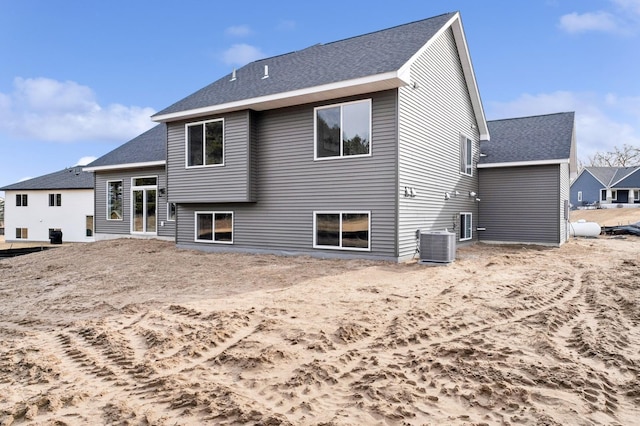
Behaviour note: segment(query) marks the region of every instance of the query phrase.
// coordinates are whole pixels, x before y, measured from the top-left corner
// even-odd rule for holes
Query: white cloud
[[[127,106],[116,104],[102,106],[97,102],[95,94],[92,89],[72,81],[63,82],[46,78],[19,78],[14,79],[14,91],[9,94],[0,93],[0,114],[4,117],[0,121],[0,131],[9,132],[13,137],[54,142],[99,141],[125,141],[153,127],[150,117],[155,111],[150,107]]]
[[[243,65],[261,58],[265,57],[264,53],[257,47],[246,44],[234,44],[222,54],[222,58],[223,62],[229,65]]]
[[[539,94],[534,95],[524,94],[512,101],[506,102],[491,102],[487,104],[487,114],[489,119],[496,119],[547,114],[561,112],[576,111],[576,133],[578,149],[578,157],[583,160],[597,152],[609,152],[615,147],[621,147],[625,144],[640,147],[640,110],[630,111],[625,107],[638,101],[638,98],[624,97],[619,97],[613,94],[609,94],[602,96],[591,93],[576,93],[564,91]]]
[[[86,156],[80,158],[75,165],[76,166],[84,166],[96,160],[98,158],[94,156]]]
[[[610,11],[605,11],[601,10],[583,13],[574,12],[569,14],[563,15],[560,19],[560,28],[569,33],[581,33],[591,31],[597,31],[625,35],[635,35],[638,31],[638,24],[640,24],[640,0],[610,0],[612,7]]]
[[[228,35],[238,37],[244,37],[254,33],[248,25],[239,25],[237,26],[231,26],[225,29],[225,33]]]

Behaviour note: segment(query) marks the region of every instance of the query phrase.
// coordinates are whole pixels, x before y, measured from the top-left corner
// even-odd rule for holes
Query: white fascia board
[[[100,171],[105,171],[122,169],[141,168],[153,167],[160,166],[164,166],[167,162],[164,160],[160,160],[158,161],[149,162],[129,163],[101,166],[87,167],[83,167],[83,171],[91,172]]]
[[[515,167],[530,166],[545,165],[549,165],[562,164],[569,163],[569,159],[555,159],[551,160],[546,160],[528,161],[514,162],[494,163],[490,163],[478,164],[476,168],[494,168]]]
[[[332,99],[338,97],[354,95],[401,87],[409,84],[408,76],[402,75],[397,71],[384,73],[312,87],[243,100],[161,115],[151,116],[152,120],[158,122],[167,122],[229,112],[238,110],[251,109],[258,111],[296,105],[311,102]]]

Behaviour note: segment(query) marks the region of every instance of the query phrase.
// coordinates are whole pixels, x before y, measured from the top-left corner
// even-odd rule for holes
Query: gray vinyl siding
[[[479,136],[474,113],[452,31],[448,29],[416,60],[411,69],[411,78],[418,88],[402,87],[399,93],[399,152],[398,185],[399,203],[399,258],[406,258],[414,255],[416,246],[416,230],[428,231],[443,230],[455,231],[459,235],[459,212],[472,212],[473,239],[478,238],[475,229],[478,217],[478,208],[475,198],[469,197],[469,192],[478,192],[478,176],[475,167],[479,157]],[[460,174],[460,135],[468,137],[473,141],[473,176]],[[415,187],[417,197],[404,197],[404,186]],[[455,195],[456,189],[460,194],[445,201],[445,191]]]
[[[570,201],[574,208],[581,206],[581,205],[594,203],[600,201],[600,191],[604,188],[601,182],[596,179],[592,174],[585,170],[578,177],[571,185],[570,189],[571,195]],[[582,202],[578,201],[578,191],[582,191]]]
[[[568,222],[570,218],[569,208],[570,190],[570,172],[569,163],[567,162],[559,165],[560,180],[559,215],[560,220],[559,223],[560,230],[559,237],[559,243],[562,244],[568,240],[569,236]],[[565,210],[565,203],[567,203],[567,207]]]
[[[480,241],[495,242],[528,243],[559,245],[561,241],[560,221],[562,220],[562,208],[560,165],[546,165],[540,166],[504,167],[479,169],[480,192],[481,196],[478,226],[486,228],[486,230],[478,232]]]
[[[256,138],[254,142],[256,195],[256,203],[179,203],[177,243],[184,247],[249,251],[258,250],[288,253],[311,253],[330,256],[351,256],[395,259],[396,223],[395,219],[397,146],[396,118],[397,92],[393,90],[326,102],[252,113],[253,125],[256,131]],[[360,99],[372,99],[372,114],[371,157],[339,158],[314,161],[314,107]],[[313,248],[313,211],[371,211],[371,251],[326,250]],[[234,246],[200,243],[194,243],[194,215],[195,211],[234,211]],[[171,173],[171,186],[175,182]],[[223,181],[215,185],[227,185]]]
[[[95,172],[95,211],[94,215],[95,229],[95,234],[118,235],[131,235],[131,179],[135,177],[158,176],[158,189],[167,187],[164,167],[145,168],[120,170],[107,172],[101,171]],[[123,181],[123,220],[107,220],[107,185],[108,181]],[[157,235],[163,237],[175,237],[175,222],[167,220],[166,195],[162,196],[158,190],[157,207]],[[165,226],[160,226],[163,221]]]
[[[218,116],[206,117],[201,119],[168,123],[167,162],[171,193],[170,198],[171,202],[188,203],[211,202],[242,202],[253,201],[254,192],[250,181],[251,171],[250,131],[251,127],[250,119],[251,115],[249,111],[243,111]],[[186,123],[205,121],[219,118],[224,118],[224,165],[193,168],[186,168],[186,152],[185,127]]]

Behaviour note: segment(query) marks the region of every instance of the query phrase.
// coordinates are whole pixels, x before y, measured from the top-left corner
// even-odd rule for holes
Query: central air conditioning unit
[[[419,263],[430,264],[447,264],[453,262],[456,256],[456,233],[445,231],[432,231],[430,232],[421,232],[419,239],[419,252],[420,254]]]

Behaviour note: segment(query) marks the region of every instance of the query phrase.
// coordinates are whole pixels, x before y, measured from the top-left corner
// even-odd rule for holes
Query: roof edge
[[[100,171],[116,170],[120,169],[139,168],[153,167],[157,166],[166,165],[166,160],[160,160],[156,161],[149,162],[129,163],[117,164],[111,165],[99,166],[87,167],[83,167],[83,171],[91,172]]]
[[[618,180],[610,184],[610,187],[612,187],[616,185],[622,181],[626,179],[633,174],[639,171],[640,169],[640,167],[635,166],[631,166],[635,168],[634,169]]]
[[[478,164],[476,168],[490,168],[513,167],[529,166],[542,165],[547,165],[562,164],[569,163],[571,159],[568,158],[564,159],[539,160],[531,161],[508,162],[500,163],[488,163]]]
[[[296,105],[310,102],[326,100],[338,97],[361,94],[404,86],[409,84],[408,74],[402,74],[397,71],[372,75],[355,79],[341,81],[292,91],[284,92],[216,105],[172,113],[151,116],[152,120],[158,122],[168,122],[247,109],[264,110]]]

